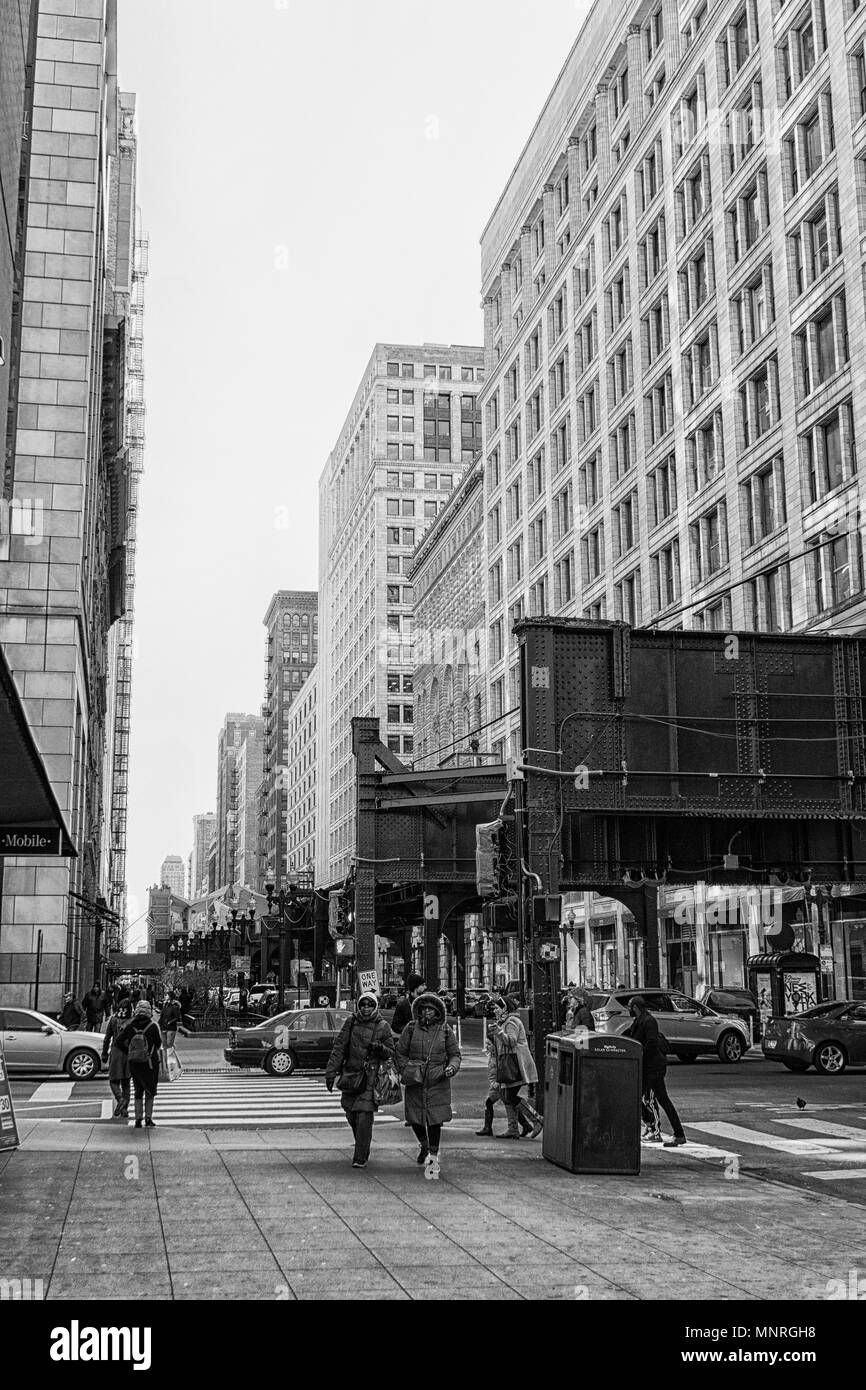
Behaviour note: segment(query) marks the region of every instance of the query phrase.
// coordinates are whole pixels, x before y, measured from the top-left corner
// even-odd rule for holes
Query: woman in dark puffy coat
[[[332,1092],[335,1081],[341,1093],[341,1103],[355,1138],[353,1168],[363,1169],[368,1162],[375,1112],[379,1108],[372,1093],[380,1063],[394,1054],[394,1038],[390,1027],[380,1014],[378,1000],[374,994],[364,993],[358,999],[353,1016],[346,1022],[335,1040],[326,1069],[326,1087]]]
[[[396,1062],[405,1090],[405,1115],[420,1143],[417,1162],[424,1165],[425,1178],[438,1179],[440,1175],[439,1151],[442,1125],[451,1120],[451,1078],[460,1068],[461,1054],[454,1031],[447,1022],[444,1002],[438,995],[428,992],[419,996],[412,1004],[413,1021],[407,1025],[397,1043]]]
[[[117,1102],[112,1116],[126,1118],[129,1114],[130,1092],[130,1076],[126,1054],[116,1044],[117,1037],[131,1019],[131,1002],[127,999],[123,999],[107,1024],[102,1051],[102,1062],[109,1061],[108,1077],[110,1088]]]

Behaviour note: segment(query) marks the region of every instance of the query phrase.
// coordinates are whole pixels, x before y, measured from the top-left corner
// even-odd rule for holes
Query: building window
[[[720,571],[728,562],[727,528],[726,521],[726,503],[719,502],[689,527],[692,571],[696,583],[704,582]]]
[[[778,368],[776,358],[771,356],[741,387],[739,392],[741,428],[744,448],[748,448],[778,422],[780,417],[778,383]]]
[[[864,591],[862,542],[859,529],[842,535],[823,534],[812,541],[813,616],[819,616],[823,613],[849,601]]]
[[[631,339],[628,339],[608,362],[608,381],[611,400],[614,405],[619,404],[631,389],[633,378],[633,364]]]
[[[767,198],[766,170],[762,169],[747,186],[728,212],[728,229],[731,258],[734,264],[742,260],[763,235],[769,225],[769,206]]]
[[[650,391],[645,397],[646,433],[651,445],[657,444],[674,425],[674,407],[672,377],[669,371]]]
[[[834,185],[819,201],[788,236],[788,256],[791,292],[794,297],[800,297],[842,253],[842,238],[838,194]]]
[[[529,592],[530,616],[541,616],[547,614],[547,582],[545,578],[541,578],[532,585]]]
[[[721,410],[717,410],[686,437],[686,453],[689,494],[693,495],[713,479],[724,466],[724,440]]]
[[[586,248],[577,258],[573,274],[574,298],[576,308],[580,308],[595,287],[595,263],[594,240],[590,240]]]
[[[716,324],[712,323],[686,351],[682,358],[682,374],[684,389],[684,403],[687,410],[693,409],[702,399],[711,388],[718,376],[718,353]]]
[[[548,312],[548,324],[549,338],[551,343],[555,342],[564,331],[567,325],[567,302],[566,291],[564,286],[552,303]]]
[[[661,272],[666,263],[665,215],[661,215],[648,231],[639,246],[639,265],[641,284],[641,290],[646,289]]]
[[[849,361],[849,350],[845,296],[842,291],[820,310],[818,314],[794,335],[795,362],[799,381],[801,400],[824,384]]]
[[[679,161],[695,141],[705,119],[705,80],[702,68],[671,116],[672,128],[673,157],[675,164]]]
[[[600,492],[600,455],[596,452],[583,462],[580,466],[578,474],[581,501],[584,506],[591,507],[599,500]]]
[[[815,503],[850,479],[856,471],[856,456],[853,432],[853,420],[850,401],[832,411],[800,437],[802,462],[811,502]]]
[[[612,472],[615,479],[619,479],[626,475],[634,466],[636,461],[636,444],[635,415],[631,412],[610,435],[610,455]]]
[[[633,491],[612,509],[611,517],[614,558],[619,559],[638,543],[639,535],[638,503],[637,492]]]
[[[489,509],[487,521],[488,531],[488,541],[491,546],[494,546],[500,542],[502,538],[502,523],[501,504],[498,503]]]
[[[400,374],[400,364],[396,362],[387,362],[387,375],[393,377],[398,377]]]
[[[735,336],[735,349],[740,356],[750,349],[768,330],[775,320],[772,263],[767,261],[732,298],[733,313],[732,318]]]
[[[835,136],[831,98],[829,90],[824,91],[783,140],[783,173],[788,199],[796,196],[814,174],[819,170],[835,149]]]
[[[522,515],[522,485],[519,478],[508,489],[506,493],[507,522],[509,529],[518,522]]]
[[[674,455],[670,455],[649,474],[647,481],[650,511],[653,527],[658,525],[676,512],[677,502],[676,467]]]
[[[753,4],[753,0],[748,1],[728,24],[719,41],[719,63],[721,84],[725,88],[730,86],[747,61],[757,41],[757,26],[753,32],[750,22],[750,10]]]
[[[762,84],[757,78],[747,88],[744,96],[736,106],[728,112],[726,137],[728,174],[733,175],[749,156],[763,135],[762,113],[763,109]]]
[[[574,564],[574,556],[570,551],[556,563],[554,570],[555,596],[555,607],[560,609],[571,602],[575,595]]]
[[[523,544],[522,539],[517,539],[507,550],[508,574],[508,583],[510,588],[522,581],[524,569],[523,564]]]
[[[783,632],[791,629],[792,621],[790,567],[786,564],[764,572],[747,582],[744,587],[745,626],[750,630],[768,632]]]
[[[614,585],[614,606],[615,618],[628,623],[633,626],[639,625],[641,620],[640,573],[637,569]]]
[[[550,435],[551,459],[553,472],[557,473],[569,463],[571,458],[571,440],[570,417],[566,416]]]
[[[503,592],[502,575],[502,562],[500,560],[490,567],[489,574],[489,590],[490,602],[494,604],[501,601]]]
[[[754,546],[770,536],[787,521],[783,460],[780,456],[766,462],[741,484],[741,513],[744,519],[744,538],[747,546]]]
[[[601,575],[604,563],[603,523],[601,523],[584,537],[581,543],[583,567],[583,579],[585,584],[589,584]]]
[[[528,495],[530,503],[534,502],[543,495],[545,478],[544,467],[544,452],[542,448],[533,458],[527,466],[527,483]]]
[[[503,658],[504,651],[503,644],[503,628],[502,619],[500,618],[490,625],[489,634],[489,657],[491,664],[495,664]]]
[[[678,236],[681,240],[690,234],[709,210],[711,201],[710,169],[708,152],[705,148],[700,155],[693,163],[688,173],[677,188],[675,194],[678,222]]]
[[[607,263],[616,256],[625,243],[627,232],[627,206],[626,197],[623,193],[603,224],[605,259]]]
[[[530,565],[533,566],[546,556],[546,540],[547,536],[546,515],[543,513],[530,523],[529,530],[530,558]]]
[[[651,307],[642,321],[644,358],[648,365],[654,363],[667,346],[669,339],[669,321],[667,296],[665,292]]]
[[[553,505],[555,542],[559,543],[571,531],[573,522],[572,494],[572,488],[570,483],[555,496]]]

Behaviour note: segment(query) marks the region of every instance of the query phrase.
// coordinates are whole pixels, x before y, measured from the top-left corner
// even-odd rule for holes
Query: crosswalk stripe
[[[821,1170],[804,1172],[803,1176],[823,1181],[838,1180],[850,1180],[866,1178],[866,1168],[850,1170]]]
[[[53,1103],[64,1102],[71,1098],[74,1082],[43,1082],[37,1086],[30,1097],[31,1103]]]
[[[793,1156],[838,1156],[838,1149],[832,1146],[832,1141],[823,1143],[819,1140],[807,1140],[784,1138],[757,1130],[751,1130],[746,1127],[725,1122],[706,1122],[702,1123],[686,1122],[686,1127],[699,1130],[723,1139],[730,1139],[741,1144],[767,1148]],[[860,1138],[866,1142],[866,1131]]]
[[[184,1128],[303,1126],[337,1126],[347,1124],[339,1094],[326,1091],[323,1076],[282,1078],[221,1074],[210,1077],[190,1076],[183,1074],[172,1083],[164,1083],[157,1092],[153,1114],[157,1124]],[[397,1123],[397,1116],[379,1113],[377,1123]]]
[[[773,1122],[792,1128],[815,1132],[829,1137],[843,1139],[852,1139],[861,1143],[866,1142],[866,1132],[863,1128],[840,1124],[828,1121],[810,1119],[803,1117],[778,1117]]]

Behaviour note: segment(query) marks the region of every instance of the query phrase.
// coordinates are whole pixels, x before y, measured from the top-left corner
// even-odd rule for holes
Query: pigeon
[[[796,1100],[797,1109],[804,1110],[807,1104],[805,1100],[799,1097]]]

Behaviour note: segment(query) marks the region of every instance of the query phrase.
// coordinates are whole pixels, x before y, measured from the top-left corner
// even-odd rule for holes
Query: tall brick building
[[[855,444],[866,428],[866,382],[856,354],[865,339],[862,237],[866,231],[866,6],[853,0],[661,0],[607,0],[594,4],[482,235],[486,378],[484,390],[490,717],[500,716],[492,741],[500,751],[516,751],[516,649],[511,626],[523,614],[553,613],[719,630],[861,630],[865,613],[861,526],[864,480]]]
[[[236,713],[228,713],[218,739],[217,796],[215,836],[214,888],[221,888],[239,882],[239,872],[249,870],[249,854],[254,850],[258,854],[261,775],[264,741],[264,719],[260,716]],[[257,746],[249,755],[244,751],[248,742]],[[242,843],[239,837],[239,828],[243,838]]]
[[[338,439],[320,478],[320,548],[321,671],[319,677],[317,883],[332,883],[344,877],[354,850],[355,814],[351,720],[354,715],[379,715],[387,745],[402,756],[414,757],[412,677],[414,672],[413,597],[407,574],[413,549],[480,448],[481,420],[478,396],[485,373],[481,348],[427,344],[420,346],[376,344]]]

